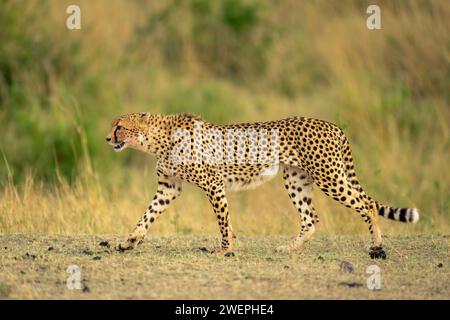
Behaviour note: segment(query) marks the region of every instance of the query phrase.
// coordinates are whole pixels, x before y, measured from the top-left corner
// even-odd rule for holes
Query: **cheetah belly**
[[[253,189],[262,184],[274,178],[277,174],[279,169],[278,165],[274,165],[274,166],[263,168],[252,177],[250,179],[247,175],[233,174],[227,175],[226,180],[226,189],[233,191],[237,191]]]

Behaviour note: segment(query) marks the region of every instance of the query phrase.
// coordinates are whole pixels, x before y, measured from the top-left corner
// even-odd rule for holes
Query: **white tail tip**
[[[411,209],[409,221],[412,223],[417,223],[419,220],[419,213],[418,209],[414,208],[412,209]]]

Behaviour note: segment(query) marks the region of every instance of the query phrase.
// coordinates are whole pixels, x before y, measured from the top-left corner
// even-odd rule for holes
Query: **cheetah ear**
[[[149,114],[146,112],[140,112],[139,115],[139,119],[141,123],[144,123],[148,125],[150,121],[149,120]]]
[[[119,118],[117,118],[112,121],[111,126],[113,127],[117,126],[119,122]]]
[[[154,121],[154,115],[151,113],[147,112],[143,112],[141,113],[140,113],[142,121],[147,125],[151,125]]]

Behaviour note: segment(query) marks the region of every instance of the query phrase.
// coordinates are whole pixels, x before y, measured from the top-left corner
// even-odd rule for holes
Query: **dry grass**
[[[153,168],[144,172],[139,179],[133,175],[128,178],[137,183],[130,187],[119,186],[106,189],[93,178],[89,178],[87,182],[79,182],[72,186],[62,181],[51,188],[43,183],[37,184],[30,177],[20,189],[12,185],[1,190],[0,210],[2,214],[0,218],[0,229],[7,233],[54,233],[58,234],[105,233],[126,234],[130,232],[145,210],[155,188]],[[255,190],[237,193],[228,193],[234,230],[240,235],[295,235],[298,231],[299,219],[285,191],[281,177]],[[154,226],[150,233],[159,235],[192,234],[205,233],[218,234],[218,227],[209,203],[201,190],[185,184],[183,194]],[[368,236],[367,226],[356,213],[339,205],[316,189],[314,197],[315,205],[321,219],[318,234],[360,234]],[[415,225],[399,223],[381,219],[382,232],[387,235],[449,232],[448,224],[444,216],[436,215],[432,221],[425,211],[421,217],[421,221]]]

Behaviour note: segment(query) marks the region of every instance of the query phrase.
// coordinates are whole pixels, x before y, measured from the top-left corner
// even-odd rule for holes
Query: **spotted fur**
[[[314,233],[319,219],[312,203],[312,190],[315,185],[327,195],[343,205],[356,211],[368,225],[371,236],[372,249],[370,253],[372,258],[385,258],[380,231],[377,220],[378,216],[398,221],[416,223],[419,217],[417,209],[395,208],[381,204],[365,194],[356,177],[350,145],[344,133],[334,124],[320,120],[301,117],[295,117],[274,121],[228,125],[214,125],[192,115],[163,115],[143,113],[120,116],[112,122],[112,128],[106,139],[112,145],[115,151],[121,151],[128,147],[156,155],[158,184],[156,192],[150,205],[127,240],[117,246],[119,250],[132,249],[143,240],[149,228],[181,193],[183,181],[193,184],[204,190],[212,206],[218,222],[222,236],[221,247],[212,250],[212,252],[228,252],[232,250],[232,243],[234,238],[226,194],[226,190],[240,190],[252,188],[273,178],[278,171],[282,171],[286,189],[293,204],[300,216],[300,232],[293,243],[277,248],[278,251],[289,251],[300,248]],[[208,161],[214,159],[220,161]]]

